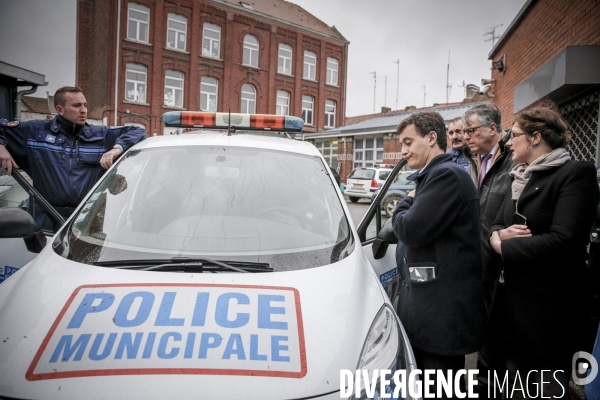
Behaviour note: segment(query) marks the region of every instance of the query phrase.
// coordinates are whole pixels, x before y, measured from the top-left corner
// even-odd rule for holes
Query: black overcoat
[[[562,166],[542,171],[533,172],[518,201],[513,201],[509,192],[490,231],[503,229],[511,225],[516,205],[519,213],[527,217],[527,225],[532,233],[531,237],[502,240],[501,246],[505,283],[502,297],[495,300],[492,310],[492,319],[501,318],[500,326],[506,330],[512,348],[527,360],[571,357],[581,344],[581,324],[586,312],[590,277],[586,261],[588,256],[586,246],[589,240],[590,229],[595,218],[599,195],[595,167],[589,162],[570,161]]]
[[[477,350],[481,342],[485,318],[485,310],[481,277],[482,260],[479,230],[479,203],[478,192],[467,173],[460,167],[451,161],[451,155],[445,154],[436,157],[421,171],[408,178],[416,181],[416,196],[403,199],[398,205],[393,218],[394,231],[399,240],[396,255],[402,281],[399,290],[398,313],[408,335],[412,346],[431,353],[448,356],[466,354]],[[436,264],[436,279],[424,282],[411,281],[408,269],[416,263]]]

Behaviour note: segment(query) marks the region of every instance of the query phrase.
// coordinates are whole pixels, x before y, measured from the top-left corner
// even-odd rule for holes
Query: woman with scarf
[[[571,372],[571,360],[575,352],[584,349],[583,329],[577,328],[588,314],[586,293],[590,291],[589,269],[586,263],[590,228],[595,218],[599,195],[595,167],[591,162],[572,161],[566,148],[570,135],[565,122],[557,112],[540,106],[517,114],[507,146],[513,150],[513,160],[518,163],[509,174],[513,177],[512,190],[508,194],[491,229],[490,244],[502,259],[503,269],[499,277],[494,302],[490,311],[490,321],[495,329],[501,329],[506,341],[506,358],[510,385],[522,386],[514,380],[518,371],[524,389],[513,393],[515,397],[539,397],[569,398],[568,383]]]

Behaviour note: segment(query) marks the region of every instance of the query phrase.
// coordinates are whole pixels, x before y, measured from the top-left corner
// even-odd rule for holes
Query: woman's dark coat
[[[589,162],[570,161],[560,167],[533,172],[517,203],[518,212],[527,218],[527,225],[532,233],[531,237],[504,240],[501,244],[505,283],[503,297],[496,300],[492,309],[492,320],[505,312],[501,321],[497,321],[508,336],[510,346],[529,361],[544,358],[549,359],[572,356],[582,345],[580,324],[586,313],[590,276],[586,261],[588,256],[586,246],[589,241],[590,229],[595,218],[599,195],[595,167]],[[510,226],[515,210],[515,204],[509,192],[489,233]]]

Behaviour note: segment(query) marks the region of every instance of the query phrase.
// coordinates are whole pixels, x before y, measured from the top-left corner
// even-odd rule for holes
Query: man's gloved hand
[[[7,171],[7,175],[11,175],[13,167],[14,168],[19,168],[18,166],[4,145],[0,145],[0,167],[5,168]]]
[[[109,169],[112,165],[115,160],[123,153],[120,149],[116,148],[113,149],[103,154],[101,159],[100,161],[100,165],[105,169]]]

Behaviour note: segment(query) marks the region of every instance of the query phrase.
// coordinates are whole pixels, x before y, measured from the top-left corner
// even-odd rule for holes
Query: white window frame
[[[165,75],[164,105],[168,107],[183,108],[184,96],[184,92],[185,76],[183,72],[174,70],[166,70]]]
[[[315,146],[323,156],[323,157],[332,170],[337,170],[338,164],[338,140],[315,140]]]
[[[358,139],[354,139],[354,158],[353,168],[372,167],[377,163],[383,163],[383,145],[384,139],[383,135],[378,137],[366,137]]]
[[[186,51],[187,41],[187,18],[181,15],[173,13],[169,13],[167,21],[167,38],[166,47],[172,49],[183,51]],[[169,34],[174,34],[175,42],[173,43],[169,41]],[[184,26],[183,30],[176,26],[171,26],[174,24],[183,24]],[[183,38],[183,41],[180,39]]]
[[[289,115],[290,103],[290,96],[291,98],[290,92],[283,90],[277,90],[276,103],[276,115]]]
[[[243,59],[242,64],[258,68],[259,58],[259,41],[257,37],[249,34],[244,37],[243,50]],[[246,40],[252,38],[256,40],[256,44]]]
[[[324,127],[327,128],[334,128],[335,126],[335,119],[336,109],[337,103],[333,100],[326,100],[325,107],[325,123]]]
[[[302,95],[302,118],[306,125],[314,125],[314,97],[309,95]]]
[[[305,50],[304,53],[303,76],[304,79],[316,80],[316,72],[317,58],[317,54],[311,51]],[[310,61],[312,57],[312,64]]]
[[[217,78],[210,76],[201,76],[200,95],[200,111],[207,111],[216,112],[218,107],[218,89],[219,81]],[[202,106],[203,102],[203,97],[205,100],[206,107]]]
[[[293,51],[292,46],[288,45],[289,44],[280,43],[278,49],[278,70],[277,68],[278,73],[288,75],[292,75],[292,59]]]
[[[220,59],[220,52],[221,30],[221,26],[207,22],[204,22],[203,27],[202,52],[202,56],[210,58]],[[218,37],[217,39],[206,36],[207,31],[210,32],[217,33]],[[213,51],[216,47],[216,56],[213,55]],[[208,44],[208,50],[206,45]]]
[[[147,67],[141,64],[131,63],[126,63],[125,84],[125,100],[133,102],[146,103],[147,87]],[[140,74],[145,78],[142,80],[138,79]],[[131,74],[136,74],[135,78],[131,77]],[[142,89],[140,92],[140,86]]]
[[[327,67],[326,82],[327,84],[337,86],[338,84],[338,78],[339,62],[338,60],[334,58],[328,57],[327,60]]]
[[[145,43],[149,43],[149,32],[150,12],[150,8],[146,6],[133,2],[129,2],[128,5],[127,37],[129,39]],[[146,14],[147,18],[144,20],[131,16],[131,11]],[[141,33],[140,28],[145,25],[145,32],[146,38],[140,38]],[[132,21],[135,25],[135,32],[132,32],[130,24]]]
[[[241,93],[241,113],[256,114],[256,99],[257,95],[256,88],[251,84],[247,83],[242,86]],[[249,91],[250,88],[253,91]]]

